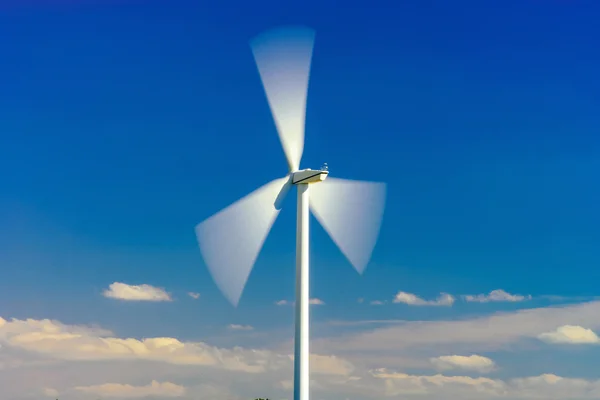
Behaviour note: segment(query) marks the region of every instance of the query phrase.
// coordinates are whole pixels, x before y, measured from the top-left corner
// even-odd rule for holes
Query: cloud
[[[82,361],[125,360],[140,360],[155,361],[178,365],[188,365],[209,366],[227,370],[259,373],[286,362],[285,357],[266,350],[255,350],[238,347],[231,349],[214,347],[202,342],[182,342],[176,338],[162,337],[139,339],[114,337],[111,331],[66,325],[56,321],[27,319],[23,320],[14,319],[8,322],[0,317],[0,342],[12,347],[61,360]]]
[[[501,289],[491,291],[489,294],[470,295],[466,295],[462,297],[468,302],[477,302],[481,303],[494,302],[519,302],[532,299],[531,295],[524,296],[511,294]]]
[[[188,295],[192,298],[196,300],[200,298],[200,293],[190,292],[188,292]]]
[[[13,319],[8,321],[0,317],[0,342],[10,348],[22,350],[48,358],[74,362],[141,361],[159,362],[169,365],[210,367],[214,369],[254,374],[277,371],[292,368],[290,354],[268,350],[248,349],[237,346],[233,348],[221,348],[209,345],[203,342],[184,342],[172,337],[160,337],[141,339],[115,337],[112,332],[98,328],[83,327],[63,324],[57,321],[28,319],[24,320]],[[343,358],[327,355],[311,354],[311,369],[315,374],[336,375],[345,375],[354,369],[353,365]]]
[[[309,300],[309,304],[314,305],[325,305],[325,302],[320,299],[316,298],[312,298]]]
[[[559,327],[554,331],[540,334],[538,338],[543,341],[555,344],[600,344],[600,339],[593,330],[584,328],[580,326],[564,325]]]
[[[152,396],[155,397],[180,397],[185,395],[186,389],[182,386],[167,382],[159,383],[161,382],[153,381],[148,385],[144,386],[135,386],[124,384],[109,383],[100,385],[89,386],[83,387],[84,386],[75,387],[75,390],[86,393],[104,397],[133,398],[139,398]]]
[[[490,372],[494,368],[495,364],[494,361],[489,358],[477,355],[464,356],[454,355],[449,356],[442,356],[429,359],[435,367],[440,370],[448,370],[459,369],[479,372],[484,373]]]
[[[378,369],[371,372],[374,377],[385,381],[385,395],[391,397],[406,395],[444,394],[444,398],[450,398],[451,395],[472,393],[481,396],[486,394],[496,396],[504,394],[506,390],[506,385],[503,381],[482,377],[474,378],[467,376],[447,376],[439,374],[430,376],[424,375],[413,375],[397,372],[389,371],[386,369]]]
[[[572,305],[525,309],[509,312],[498,312],[490,315],[460,320],[422,321],[404,321],[376,328],[366,326],[362,329],[336,338],[318,338],[313,341],[311,348],[317,351],[320,349],[342,355],[346,354],[378,354],[383,352],[388,356],[408,351],[446,351],[451,348],[453,353],[465,350],[471,352],[494,350],[523,339],[537,338],[540,332],[550,331],[561,325],[575,325],[586,326],[590,329],[600,329],[600,301]]]
[[[600,399],[600,380],[591,380],[561,377],[553,374],[544,374],[537,376],[504,380],[481,377],[433,375],[412,375],[380,369],[371,371],[371,376],[384,382],[384,388],[383,396],[396,399],[405,398],[436,399],[441,398],[451,400],[475,400],[499,398],[514,400],[528,399],[565,400]]]
[[[378,300],[374,300],[369,303],[372,305],[383,305],[387,302]]]
[[[51,388],[44,388],[43,391],[44,396],[51,397],[55,397],[55,398],[59,396],[59,392],[55,389]]]
[[[200,342],[188,342],[173,338],[153,338],[144,340],[119,338],[102,328],[67,325],[51,320],[7,320],[0,318],[0,342],[4,352],[23,350],[42,359],[64,360],[57,366],[23,367],[1,370],[0,385],[6,398],[35,399],[16,396],[34,385],[40,385],[35,391],[39,395],[44,388],[56,388],[61,400],[94,399],[98,397],[126,399],[145,396],[165,399],[177,396],[184,400],[242,399],[250,397],[289,398],[289,387],[280,383],[290,379],[293,357],[286,352],[240,348],[219,348]],[[364,365],[362,356],[352,358],[330,351],[326,354],[311,354],[311,363],[314,397],[335,399],[380,400],[387,398],[394,400],[432,400],[442,398],[448,400],[477,400],[499,398],[514,400],[538,398],[548,400],[600,400],[600,382],[593,380],[566,378],[551,374],[510,379],[496,379],[440,373],[412,374],[379,367],[370,370]],[[454,342],[461,334],[473,339],[471,330],[485,324],[490,325],[492,339],[496,329],[506,324],[518,332],[527,332],[529,328],[521,323],[561,319],[568,316],[576,320],[597,318],[598,308],[594,303],[560,308],[527,310],[462,321],[422,322],[404,322],[391,328],[410,328],[411,336],[396,335],[393,342],[384,343],[384,353],[398,366],[404,366],[402,357],[395,356],[393,351],[404,346],[414,346],[416,342],[404,343],[407,338],[429,341],[434,344],[441,337],[449,336]],[[440,369],[483,372],[487,357],[474,355],[468,356],[448,355],[428,360]],[[346,340],[347,334],[329,339],[329,344]],[[425,331],[418,328],[431,323]],[[364,352],[365,346],[354,350]],[[500,337],[507,333],[499,329]],[[19,376],[22,383],[14,383]]]
[[[311,374],[313,372],[318,374],[329,375],[348,376],[353,372],[355,368],[352,363],[339,357],[328,355],[311,354],[310,359]],[[290,357],[293,362],[293,355]]]
[[[130,285],[118,282],[113,282],[103,293],[104,297],[115,299],[129,301],[151,301],[155,302],[166,301],[172,301],[171,296],[163,289],[144,284],[140,285]]]
[[[291,303],[286,300],[278,300],[280,301],[276,301],[275,304],[279,306],[282,306],[290,304],[293,304]]]
[[[248,325],[241,325],[235,324],[231,324],[227,327],[232,330],[245,331],[249,331],[254,329],[252,326]]]
[[[589,380],[577,378],[569,378],[558,376],[554,374],[543,374],[539,376],[520,378],[516,378],[509,381],[507,391],[515,397],[526,399],[570,400],[591,399],[600,399],[600,380]]]
[[[419,306],[451,306],[455,302],[455,298],[451,295],[446,293],[441,293],[437,299],[433,300],[427,301],[413,294],[405,292],[399,291],[396,295],[393,300],[394,303],[402,303],[410,305]]]
[[[358,297],[357,302],[360,304],[364,303],[364,298],[359,298]]]

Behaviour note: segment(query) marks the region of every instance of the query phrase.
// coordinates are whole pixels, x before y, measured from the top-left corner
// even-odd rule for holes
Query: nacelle
[[[292,184],[308,184],[317,183],[325,180],[329,173],[327,169],[320,170],[304,169],[306,170],[297,171],[292,174]]]

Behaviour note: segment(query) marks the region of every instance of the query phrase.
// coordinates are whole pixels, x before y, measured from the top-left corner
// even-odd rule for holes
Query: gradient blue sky
[[[442,291],[456,295],[486,293],[494,289],[538,296],[588,297],[597,295],[599,253],[600,88],[598,46],[600,5],[590,1],[404,1],[337,4],[331,1],[296,2],[232,1],[210,4],[187,1],[88,1],[0,4],[0,266],[0,316],[7,318],[52,318],[68,324],[99,324],[124,336],[169,336],[192,340],[211,338],[216,345],[236,343],[222,334],[222,327],[233,322],[291,334],[292,309],[272,306],[274,301],[293,298],[295,198],[289,198],[264,247],[237,310],[228,305],[211,280],[195,243],[194,225],[268,181],[286,173],[286,164],[248,43],[253,36],[277,25],[304,24],[317,30],[309,92],[303,167],[317,167],[327,161],[333,177],[387,181],[388,197],[384,222],[372,262],[362,277],[356,274],[316,221],[312,219],[312,295],[324,300],[327,306],[314,308],[315,336],[329,332],[318,323],[331,320],[398,319],[448,319],[520,307],[516,305],[458,303],[453,307],[371,307],[369,300],[390,300],[400,289],[431,300]],[[115,281],[164,287],[178,303],[124,303],[102,297],[102,291]],[[185,294],[190,291],[202,293],[196,302]]]

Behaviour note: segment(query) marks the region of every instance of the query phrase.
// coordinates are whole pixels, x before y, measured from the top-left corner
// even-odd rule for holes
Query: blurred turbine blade
[[[382,183],[328,178],[324,181],[310,186],[310,206],[314,215],[343,253],[359,273],[363,272],[369,261],[378,237],[385,206],[386,190],[386,185]]]
[[[252,40],[251,45],[253,53],[282,145],[291,171],[298,170],[303,151],[307,92],[315,32],[310,29],[302,27],[288,27],[273,30],[262,34]]]
[[[206,264],[214,280],[227,299],[236,307],[252,268],[271,228],[280,211],[282,198],[291,186],[290,179],[286,177],[270,182],[197,225],[195,229],[200,249]]]

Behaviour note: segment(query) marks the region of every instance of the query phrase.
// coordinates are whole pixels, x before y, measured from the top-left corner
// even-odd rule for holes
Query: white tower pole
[[[297,213],[296,276],[295,324],[294,381],[294,400],[309,400],[309,287],[309,184],[298,184]]]

